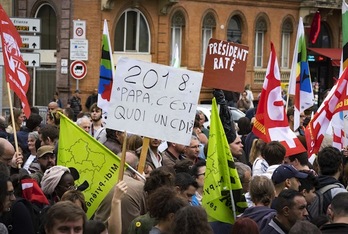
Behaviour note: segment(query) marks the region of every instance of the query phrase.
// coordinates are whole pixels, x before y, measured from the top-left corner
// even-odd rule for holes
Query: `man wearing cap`
[[[32,173],[31,176],[33,178],[40,184],[45,171],[50,168],[56,165],[56,156],[54,152],[54,146],[48,145],[44,145],[39,148],[37,152],[37,158],[29,167],[29,171]]]
[[[70,108],[74,111],[74,121],[78,120],[77,119],[77,116],[82,110],[80,94],[80,91],[78,90],[76,90],[71,99],[68,100],[68,104],[67,107]]]
[[[292,165],[288,165],[284,164],[277,167],[272,176],[272,180],[275,186],[276,194],[276,198],[282,190],[287,189],[292,189],[298,191],[299,191],[299,186],[301,185],[298,179],[303,179],[308,177],[308,174],[297,171]]]

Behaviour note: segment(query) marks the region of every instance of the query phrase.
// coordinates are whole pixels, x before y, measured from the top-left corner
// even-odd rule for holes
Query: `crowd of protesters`
[[[75,168],[57,165],[59,137],[60,113],[64,113],[82,129],[108,148],[115,154],[121,155],[123,142],[127,139],[126,163],[135,169],[138,167],[143,137],[107,128],[102,117],[102,111],[97,105],[97,89],[88,99],[84,106],[89,111],[83,112],[78,89],[64,108],[57,94],[47,107],[46,122],[39,114],[37,109],[33,108],[30,116],[26,118],[20,109],[14,108],[14,123],[0,116],[0,233],[45,233],[49,234],[62,233],[106,233],[119,234],[148,233],[152,234],[167,233],[198,233],[202,234],[221,233],[268,233],[348,233],[348,195],[347,191],[348,175],[348,151],[344,148],[339,150],[331,146],[332,139],[328,135],[317,155],[309,155],[305,152],[288,156],[283,145],[275,141],[267,143],[256,137],[252,131],[253,118],[257,107],[249,86],[245,86],[245,91],[240,94],[214,91],[214,95],[221,106],[220,115],[242,187],[243,194],[248,206],[237,218],[233,224],[225,223],[212,219],[204,208],[204,185],[209,138],[209,129],[203,126],[206,119],[203,112],[197,111],[192,136],[189,145],[183,145],[172,142],[164,142],[159,139],[150,139],[144,171],[145,181],[131,170],[126,169],[123,179],[114,186],[103,200],[90,220],[86,216],[87,208],[83,193],[84,185],[74,185],[79,176]],[[308,113],[301,113],[300,128],[293,129],[294,108],[290,106],[287,112],[290,127],[306,147],[303,128],[310,117]],[[245,112],[246,116],[232,122],[224,110],[227,105],[232,105]],[[17,152],[14,140],[16,133],[19,149]]]

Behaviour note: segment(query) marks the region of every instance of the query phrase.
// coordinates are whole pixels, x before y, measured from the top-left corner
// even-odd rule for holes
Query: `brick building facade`
[[[15,17],[35,17],[42,19],[41,47],[41,68],[36,70],[37,84],[36,105],[46,105],[52,97],[55,90],[59,91],[64,104],[72,91],[78,87],[82,93],[83,104],[87,97],[98,86],[103,20],[107,19],[109,25],[110,37],[114,52],[115,62],[118,56],[126,56],[161,64],[170,65],[173,48],[177,43],[181,57],[181,66],[190,70],[203,71],[204,55],[207,42],[210,37],[237,42],[249,46],[245,85],[250,83],[255,95],[260,91],[265,75],[270,49],[270,40],[274,43],[278,57],[283,82],[287,82],[289,76],[299,16],[304,18],[305,27],[309,27],[315,12],[320,9],[325,30],[319,40],[329,37],[329,48],[341,48],[341,1],[331,0],[326,2],[309,0],[278,0],[268,1],[264,0],[254,1],[249,0],[209,1],[183,0],[119,0],[16,0],[0,0],[1,4],[6,6],[9,15]],[[62,60],[67,59],[69,66],[70,40],[73,35],[73,19],[86,21],[86,38],[88,42],[88,72],[86,77],[78,82],[62,70]],[[209,100],[211,96],[211,89],[202,88],[201,100]],[[319,47],[321,42],[316,45],[307,45],[314,47]]]

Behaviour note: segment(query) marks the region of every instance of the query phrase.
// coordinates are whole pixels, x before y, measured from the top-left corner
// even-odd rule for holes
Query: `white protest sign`
[[[195,72],[162,65],[135,60],[127,58],[122,58],[117,62],[116,75],[113,85],[109,109],[106,124],[109,128],[121,131],[125,130],[132,133],[147,137],[159,139],[186,145],[189,145],[193,128],[197,104],[200,92],[202,80],[202,73]]]

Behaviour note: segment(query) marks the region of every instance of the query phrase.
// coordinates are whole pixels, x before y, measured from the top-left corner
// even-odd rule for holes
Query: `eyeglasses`
[[[203,173],[197,174],[197,178],[198,177],[202,175],[205,176],[205,172]]]

